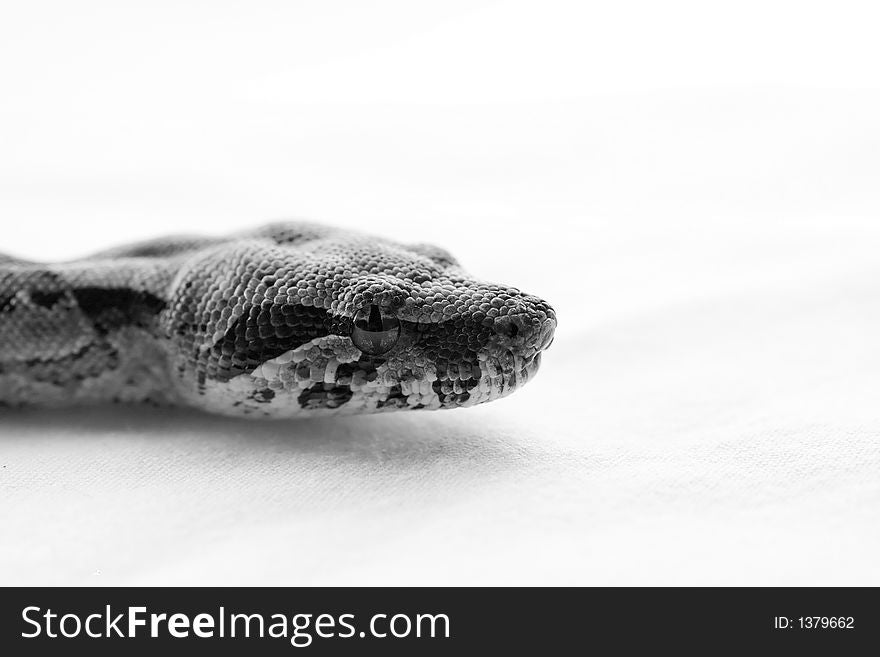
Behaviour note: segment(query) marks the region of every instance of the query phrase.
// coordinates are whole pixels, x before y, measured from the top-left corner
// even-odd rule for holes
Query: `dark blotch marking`
[[[65,283],[55,272],[29,267],[26,271],[20,272],[6,271],[0,272],[0,289],[4,289],[6,293],[0,297],[0,312],[10,311],[15,303],[15,292],[10,291],[19,286],[35,304],[45,307],[50,308],[60,299],[64,296]]]
[[[349,385],[355,371],[363,371],[368,380],[374,380],[378,375],[377,368],[386,361],[380,358],[374,358],[364,354],[357,362],[342,363],[338,367],[336,373],[336,380],[338,385]]]
[[[105,335],[111,331],[126,326],[144,327],[166,307],[165,301],[148,292],[128,289],[90,287],[74,288],[72,293],[81,310],[92,322],[98,334]]]
[[[275,396],[275,391],[269,388],[259,390],[255,391],[252,396],[253,400],[259,403],[270,403]]]
[[[53,307],[60,299],[64,297],[64,292],[60,291],[44,291],[32,290],[30,293],[30,299],[37,305],[48,309]]]
[[[353,392],[350,387],[324,383],[318,383],[308,388],[303,390],[298,397],[298,402],[302,408],[306,409],[337,408],[348,402],[353,397]]]

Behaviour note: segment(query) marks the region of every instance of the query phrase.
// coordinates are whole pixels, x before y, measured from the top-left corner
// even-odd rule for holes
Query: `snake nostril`
[[[511,339],[516,338],[519,333],[519,327],[515,321],[509,316],[499,317],[495,322],[494,329],[499,335]]]
[[[526,355],[531,355],[548,347],[554,335],[556,324],[555,318],[543,316],[538,313],[524,313],[509,314],[498,317],[494,320],[493,328],[496,335],[502,338],[502,344],[507,348]]]

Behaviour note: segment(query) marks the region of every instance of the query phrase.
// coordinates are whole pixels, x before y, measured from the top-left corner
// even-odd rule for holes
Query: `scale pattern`
[[[223,238],[166,238],[103,252],[86,259],[60,264],[41,264],[0,257],[0,405],[56,406],[114,401],[183,404],[222,414],[278,418],[470,406],[509,394],[533,377],[557,327],[555,312],[544,300],[513,288],[479,281],[467,274],[447,251],[428,244],[409,245],[309,222],[283,222]]]

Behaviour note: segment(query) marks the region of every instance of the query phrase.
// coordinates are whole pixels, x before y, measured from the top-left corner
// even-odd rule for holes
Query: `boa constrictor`
[[[0,406],[59,406],[116,401],[186,405],[221,414],[283,418],[313,415],[462,407],[496,399],[525,384],[535,373],[557,327],[555,311],[543,300],[513,288],[474,280],[444,249],[426,244],[409,245],[309,222],[282,222],[223,238],[180,237],[160,239],[102,252],[85,259],[57,264],[32,263],[0,255]]]

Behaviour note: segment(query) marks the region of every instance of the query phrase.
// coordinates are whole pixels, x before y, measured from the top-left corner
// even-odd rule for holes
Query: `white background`
[[[70,258],[130,240],[180,232],[224,233],[281,217],[304,217],[448,247],[475,275],[515,285],[548,299],[560,313],[558,336],[536,381],[510,398],[471,410],[276,424],[231,421],[180,411],[138,409],[3,414],[0,424],[0,584],[203,584],[880,584],[880,220],[880,98],[878,20],[870,2],[203,2],[5,2],[0,10],[0,211],[2,251],[43,261]]]

